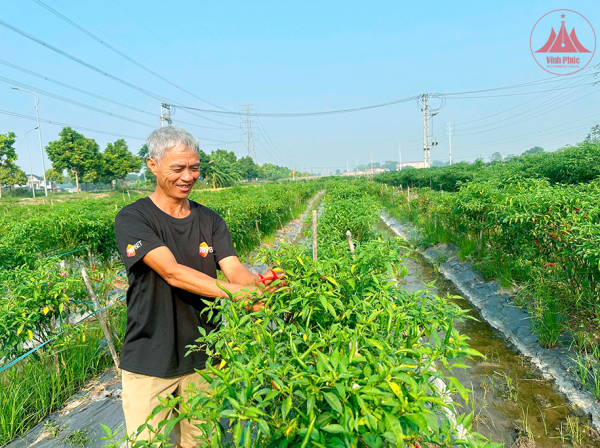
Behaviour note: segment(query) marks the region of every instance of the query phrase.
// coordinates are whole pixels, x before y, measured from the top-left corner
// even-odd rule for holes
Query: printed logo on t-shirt
[[[199,247],[199,253],[202,257],[206,257],[209,253],[213,253],[213,248],[211,245],[210,248],[206,242],[202,242]]]
[[[129,244],[126,249],[127,255],[129,257],[134,257],[136,254],[136,249],[139,249],[142,245],[142,244],[141,240],[140,240],[133,245]]]

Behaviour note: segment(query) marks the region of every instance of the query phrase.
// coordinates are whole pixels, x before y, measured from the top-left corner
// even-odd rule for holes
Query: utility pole
[[[171,107],[170,105],[165,103],[161,103],[161,112],[160,117],[161,123],[161,127],[165,127],[165,121],[167,124],[167,126],[172,126],[171,111]]]
[[[453,130],[452,127],[452,123],[447,123],[447,128],[449,140],[449,165],[452,165],[452,157],[451,138]]]
[[[423,157],[425,169],[429,167],[428,161],[429,147],[429,137],[428,122],[429,116],[427,103],[428,95],[426,94],[422,94],[421,97],[423,105],[422,104],[423,118]]]
[[[24,135],[26,142],[28,158],[29,162],[30,174],[30,179],[32,191],[32,195],[34,199],[35,197],[35,188],[33,184],[33,176],[31,160],[28,142],[28,138],[27,137],[28,133],[38,129],[38,127],[35,128],[27,131],[26,131]]]
[[[247,148],[248,152],[247,155],[252,158],[255,163],[257,162],[256,158],[256,154],[254,146],[253,124],[253,120],[251,119],[251,115],[253,111],[252,104],[245,104],[243,112],[245,112],[246,116],[245,120],[242,123],[242,128],[245,124],[245,129],[244,134],[247,139]]]
[[[402,157],[401,152],[402,144],[400,141],[398,145],[399,157],[399,161],[398,170],[401,170],[402,168]]]
[[[44,153],[42,140],[38,109],[39,102],[39,98],[37,95],[35,87],[32,91],[15,87],[11,87],[11,89],[25,92],[30,93],[34,96],[35,106],[36,110],[37,126],[39,138],[40,147],[42,162],[43,176],[44,184],[45,196],[48,196],[45,165],[44,157]]]

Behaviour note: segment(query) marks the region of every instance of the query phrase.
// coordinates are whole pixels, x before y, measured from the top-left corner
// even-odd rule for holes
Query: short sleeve
[[[155,249],[162,246],[166,246],[145,216],[140,211],[126,207],[119,212],[115,219],[115,231],[117,243],[117,247],[128,273],[137,262],[142,260],[146,254]]]
[[[233,245],[231,235],[223,218],[216,213],[214,213],[213,220],[213,248],[215,260],[218,264],[223,259],[229,256],[237,256],[237,253]]]

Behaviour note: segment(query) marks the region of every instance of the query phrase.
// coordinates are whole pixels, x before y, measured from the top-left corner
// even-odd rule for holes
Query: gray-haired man
[[[122,352],[121,368],[123,372],[123,406],[128,434],[137,430],[159,403],[157,395],[184,395],[188,383],[195,383],[199,387],[206,387],[204,380],[194,370],[203,368],[208,357],[202,352],[195,352],[185,357],[188,345],[193,344],[199,336],[198,327],[202,327],[208,332],[215,329],[216,323],[207,320],[206,315],[201,313],[205,306],[202,300],[225,297],[224,293],[216,284],[216,269],[221,269],[227,279],[222,285],[232,292],[257,288],[260,278],[249,271],[239,261],[225,222],[217,213],[187,198],[199,177],[198,141],[182,128],[166,127],[153,131],[147,139],[149,154],[147,161],[148,168],[156,175],[157,185],[154,193],[123,208],[115,219],[117,245],[127,269],[130,286],[127,293],[127,327]],[[182,421],[177,432],[180,445],[189,448],[197,444],[193,437],[201,434],[192,422]],[[151,422],[155,428],[167,414],[161,413]],[[259,302],[253,305],[253,311],[260,309],[263,304]]]

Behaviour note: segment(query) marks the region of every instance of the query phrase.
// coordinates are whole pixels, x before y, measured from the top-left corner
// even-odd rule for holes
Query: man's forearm
[[[254,274],[246,268],[243,264],[239,264],[234,271],[228,278],[228,281],[231,283],[241,285],[254,285],[260,278],[258,275]]]
[[[180,264],[177,264],[166,272],[165,279],[170,285],[202,296],[214,298],[223,298],[227,296],[225,292],[217,286],[217,280],[207,275],[196,270]],[[247,277],[241,274],[233,276],[230,282],[219,281],[220,285],[231,293],[235,293],[244,289],[249,290],[255,290],[256,288],[240,282],[245,279]],[[248,283],[252,283],[251,279]]]

